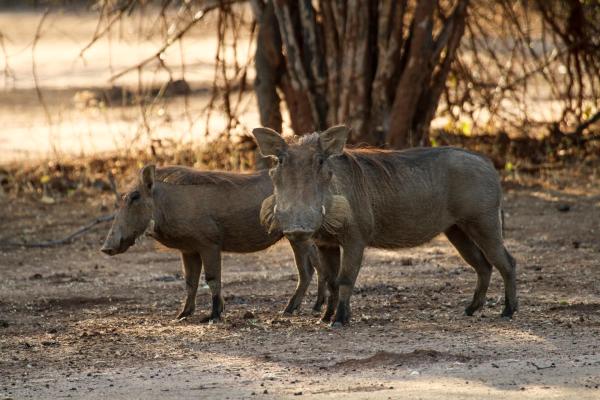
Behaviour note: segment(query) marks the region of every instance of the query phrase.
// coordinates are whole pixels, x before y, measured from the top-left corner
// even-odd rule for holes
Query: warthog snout
[[[117,254],[117,249],[112,248],[104,246],[99,250],[102,252],[108,255],[112,255],[110,256]]]
[[[312,230],[301,227],[292,227],[283,231],[284,235],[291,241],[302,241],[306,240],[310,238],[314,232]]]
[[[111,230],[108,235],[105,241],[100,250],[102,252],[108,255],[113,256],[125,252],[135,241],[135,239],[131,240],[124,240],[120,235],[116,234]]]

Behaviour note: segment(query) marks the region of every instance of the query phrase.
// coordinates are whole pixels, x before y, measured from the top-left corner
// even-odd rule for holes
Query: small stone
[[[299,391],[300,392],[296,392],[295,391],[294,396],[299,396],[303,394],[303,392]]]
[[[256,318],[254,313],[251,311],[246,311],[243,316],[243,319],[247,319],[246,320],[250,319],[254,319]]]

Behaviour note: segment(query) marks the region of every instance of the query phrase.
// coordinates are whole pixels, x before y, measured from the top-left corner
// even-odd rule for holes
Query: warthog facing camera
[[[501,210],[502,193],[498,176],[491,162],[479,154],[456,148],[417,148],[401,151],[365,149],[359,150],[344,150],[349,131],[345,126],[335,126],[321,133],[310,134],[288,143],[276,132],[267,128],[258,128],[253,131],[262,155],[277,159],[277,164],[270,172],[274,187],[274,198],[269,198],[263,206],[263,223],[282,231],[292,243],[301,243],[313,237],[318,245],[339,246],[343,249],[339,274],[328,282],[331,294],[328,308],[322,319],[330,320],[336,305],[334,325],[346,324],[350,317],[350,297],[361,266],[364,249],[368,246],[383,248],[413,247],[423,244],[443,232],[461,255],[477,271],[477,283],[473,299],[466,309],[466,314],[471,315],[484,305],[493,265],[501,272],[505,288],[505,306],[501,316],[510,317],[517,308],[515,261],[503,245]],[[339,263],[339,251],[322,252],[321,268],[336,268]],[[273,204],[270,214],[264,210],[268,204]]]

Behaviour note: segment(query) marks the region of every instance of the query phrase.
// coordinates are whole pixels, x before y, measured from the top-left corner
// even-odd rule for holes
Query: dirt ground
[[[200,315],[208,311],[210,299],[208,289],[199,290],[197,314],[184,323],[173,322],[185,292],[177,254],[157,247],[147,238],[122,255],[111,258],[97,251],[109,226],[103,224],[71,245],[50,249],[2,248],[0,254],[0,398],[209,398],[213,399],[302,398],[394,399],[399,398],[448,399],[599,399],[600,389],[600,180],[591,179],[573,184],[505,183],[507,246],[518,261],[520,308],[513,321],[499,319],[503,298],[501,278],[495,270],[484,311],[471,318],[462,313],[474,289],[476,276],[442,236],[420,248],[396,251],[368,250],[352,301],[354,317],[350,326],[337,330],[318,323],[318,317],[309,310],[317,289],[314,281],[300,315],[285,318],[280,313],[296,282],[290,246],[284,241],[263,253],[225,255],[223,263],[226,310],[223,323],[199,324]],[[60,237],[100,214],[102,198],[78,195],[53,205],[5,196],[0,199],[0,241],[17,239],[38,240]]]

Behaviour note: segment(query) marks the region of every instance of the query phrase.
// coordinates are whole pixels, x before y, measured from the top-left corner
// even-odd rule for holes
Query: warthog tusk
[[[145,231],[145,235],[148,236],[152,237],[154,232],[155,232],[155,220],[153,219],[151,219]]]
[[[276,214],[277,210],[277,205],[274,205],[273,209],[273,213]]]
[[[322,205],[322,210],[321,208],[322,214],[324,217],[326,213],[326,209],[324,205]]]

